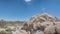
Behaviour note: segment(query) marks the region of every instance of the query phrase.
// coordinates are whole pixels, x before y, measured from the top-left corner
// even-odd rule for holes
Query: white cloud
[[[25,0],[26,3],[27,1],[27,3],[32,1],[30,0]]]

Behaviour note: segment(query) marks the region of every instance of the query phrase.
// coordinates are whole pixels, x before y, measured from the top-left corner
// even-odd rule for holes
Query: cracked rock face
[[[27,32],[31,32],[29,33],[25,33],[28,34],[60,34],[60,20],[55,17],[45,13],[46,14],[39,14],[34,16],[29,20],[26,21],[23,25],[21,29],[21,30],[25,30]]]

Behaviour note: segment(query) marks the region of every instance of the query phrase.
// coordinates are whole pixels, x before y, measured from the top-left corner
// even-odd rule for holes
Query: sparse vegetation
[[[4,31],[1,31],[0,34],[11,34],[13,33],[9,32],[8,33]]]
[[[2,19],[0,21],[0,29],[3,29],[1,30],[0,30],[0,34],[12,34],[11,31],[17,30],[16,29],[17,27],[23,25],[21,24],[25,21],[6,21]],[[6,31],[1,31],[3,30],[4,30]],[[9,33],[7,33],[7,32],[8,32]]]

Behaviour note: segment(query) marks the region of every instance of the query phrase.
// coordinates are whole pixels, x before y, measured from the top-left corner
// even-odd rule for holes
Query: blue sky
[[[29,2],[25,2],[25,0],[0,0],[0,19],[9,20],[28,20],[29,19],[34,15],[43,13],[44,10],[41,10],[45,8],[45,9],[47,12],[48,13],[59,18],[60,18],[60,0],[32,0],[28,3]]]

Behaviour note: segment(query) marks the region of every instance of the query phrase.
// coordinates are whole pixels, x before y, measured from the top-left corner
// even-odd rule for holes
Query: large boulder
[[[59,24],[55,26],[57,28],[55,28],[57,33],[59,33],[60,34],[60,24]]]
[[[55,26],[48,26],[44,29],[44,33],[47,34],[54,34],[55,32]]]

